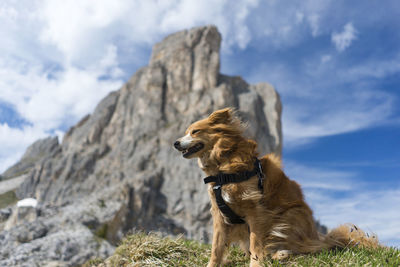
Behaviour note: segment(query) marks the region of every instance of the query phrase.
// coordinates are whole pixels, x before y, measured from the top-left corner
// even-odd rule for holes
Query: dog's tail
[[[332,230],[326,235],[320,234],[318,238],[301,238],[301,240],[297,238],[289,238],[284,241],[286,247],[295,254],[299,254],[316,253],[320,252],[324,250],[328,250],[336,248],[348,248],[355,247],[376,248],[383,246],[380,244],[376,235],[370,235],[359,228],[355,225],[351,224],[344,224]],[[275,245],[280,243],[276,242],[268,246],[272,248]]]
[[[343,224],[338,227],[333,229],[326,235],[322,237],[322,241],[330,248],[334,248],[336,247],[341,248],[354,247],[375,248],[382,247],[376,235],[374,234],[369,234],[365,232],[354,224]]]

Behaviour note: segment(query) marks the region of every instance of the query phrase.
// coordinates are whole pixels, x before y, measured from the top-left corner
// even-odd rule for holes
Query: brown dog
[[[213,112],[208,118],[193,123],[186,131],[184,137],[178,139],[173,146],[182,152],[184,158],[198,158],[199,167],[208,175],[214,177],[220,174],[235,174],[239,176],[245,173],[250,173],[244,181],[227,183],[219,186],[216,182],[210,182],[209,191],[212,206],[211,211],[213,218],[213,237],[211,258],[207,266],[222,266],[224,259],[224,254],[231,243],[239,243],[240,247],[250,256],[251,261],[250,266],[260,266],[260,262],[266,255],[271,255],[273,259],[284,259],[291,254],[314,253],[322,250],[336,247],[361,246],[375,247],[380,246],[375,236],[367,237],[362,230],[353,225],[343,225],[331,231],[328,235],[324,236],[318,233],[315,226],[311,210],[305,202],[299,185],[287,177],[282,170],[280,159],[272,154],[264,156],[260,159],[260,165],[257,169],[257,145],[255,141],[247,139],[243,136],[244,127],[231,108],[227,108]],[[236,225],[222,209],[215,192],[221,194],[224,204],[242,221]],[[255,169],[257,174],[250,172]]]

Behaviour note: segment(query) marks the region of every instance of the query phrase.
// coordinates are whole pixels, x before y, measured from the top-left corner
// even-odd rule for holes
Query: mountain
[[[129,231],[137,229],[175,235],[182,233],[189,238],[209,242],[211,234],[211,217],[207,189],[202,180],[203,174],[198,167],[196,160],[186,160],[173,149],[172,145],[176,138],[182,135],[188,125],[218,109],[229,106],[236,107],[241,118],[249,123],[247,135],[258,141],[260,153],[281,153],[282,144],[281,121],[281,104],[279,96],[272,86],[266,83],[251,85],[238,76],[232,77],[219,73],[221,36],[215,26],[206,26],[183,31],[170,35],[154,46],[149,64],[137,71],[121,89],[111,93],[100,102],[92,114],[86,116],[66,133],[60,145],[54,137],[39,141],[45,149],[36,149],[37,154],[27,152],[29,160],[25,157],[5,173],[9,179],[11,174],[26,173],[27,177],[16,190],[17,199],[34,198],[38,201],[37,207],[9,207],[0,226],[0,266],[23,266],[35,263],[42,265],[73,266],[84,262],[92,257],[105,257],[111,254],[118,241]]]
[[[34,165],[43,160],[47,157],[51,157],[53,155],[53,151],[59,149],[58,138],[56,137],[49,137],[39,140],[38,140],[28,147],[26,151],[20,160],[15,164],[7,169],[0,177],[0,181],[5,180],[28,173],[34,166]]]

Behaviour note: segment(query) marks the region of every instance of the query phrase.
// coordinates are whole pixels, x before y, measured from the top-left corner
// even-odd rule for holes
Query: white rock
[[[31,207],[36,208],[37,204],[37,200],[33,198],[26,198],[24,199],[23,199],[17,202],[17,207]]]

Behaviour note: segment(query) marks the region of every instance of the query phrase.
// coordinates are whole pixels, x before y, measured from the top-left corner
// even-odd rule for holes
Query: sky
[[[283,105],[282,119],[284,140],[283,160],[286,173],[301,184],[315,217],[331,229],[341,223],[352,222],[369,231],[376,233],[385,244],[400,247],[400,80],[400,5],[397,0],[379,1],[303,0],[299,1],[273,0],[205,0],[201,1],[177,0],[154,1],[102,0],[93,1],[83,0],[70,1],[2,0],[0,7],[0,173],[19,159],[30,144],[39,138],[57,134],[61,138],[67,129],[93,110],[96,105],[107,93],[118,89],[139,67],[147,65],[153,44],[169,34],[187,28],[209,24],[216,24],[223,37],[221,52],[221,72],[230,75],[240,75],[250,83],[267,82],[273,85],[280,95]]]

